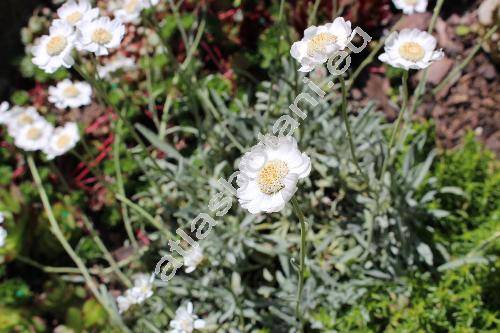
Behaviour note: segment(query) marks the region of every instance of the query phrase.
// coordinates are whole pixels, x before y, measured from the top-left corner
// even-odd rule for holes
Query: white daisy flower
[[[95,53],[97,56],[108,55],[109,53],[109,49],[118,48],[125,33],[125,27],[118,19],[111,20],[107,17],[101,17],[80,27],[80,31],[81,31],[77,45],[78,49]]]
[[[395,32],[388,37],[385,42],[384,53],[379,56],[379,60],[388,64],[394,67],[401,68],[406,70],[413,69],[423,69],[427,67],[433,62],[441,59],[445,56],[442,50],[435,50],[437,42],[435,38],[429,33],[415,29],[404,29],[399,34]]]
[[[237,195],[240,205],[254,215],[260,212],[277,212],[283,209],[285,205],[292,197],[297,189],[297,180],[307,177],[311,170],[311,164],[310,159],[305,153],[301,153],[297,146],[296,140],[292,137],[279,137],[268,136],[265,140],[252,148],[249,152],[245,153],[240,162],[239,167],[240,172],[237,177],[238,190]]]
[[[95,19],[99,16],[99,8],[92,8],[88,0],[80,0],[77,2],[73,0],[70,0],[60,7],[57,11],[58,16],[63,20],[67,22],[71,25],[77,27],[81,25],[89,22]]]
[[[8,127],[8,131],[10,135],[14,137],[19,130],[26,126],[33,124],[39,120],[42,119],[34,107],[26,107],[14,106],[9,112],[5,112],[4,117],[4,122]]]
[[[203,261],[204,257],[203,252],[200,246],[196,246],[198,247],[194,247],[188,251],[187,250],[187,255],[183,257],[184,259],[184,264],[186,267],[185,271],[186,273],[190,273],[194,271],[201,262]]]
[[[55,86],[51,86],[48,90],[49,96],[48,98],[49,102],[53,103],[57,108],[62,109],[69,107],[72,108],[77,108],[81,106],[88,105],[91,103],[92,89],[88,83],[84,82],[73,82],[68,79],[64,79],[66,80],[61,81]]]
[[[174,319],[170,323],[171,328],[170,333],[192,333],[196,329],[200,329],[205,328],[206,324],[204,320],[198,318],[197,314],[193,314],[193,304],[189,301],[185,307],[181,306],[176,310],[176,314]]]
[[[34,123],[24,126],[15,132],[14,140],[14,144],[18,147],[26,151],[33,151],[40,150],[46,147],[53,131],[53,126],[43,118],[41,117],[34,122]]]
[[[71,25],[65,21],[59,19],[53,21],[52,25],[49,29],[49,35],[45,35],[40,38],[32,50],[33,55],[32,62],[47,73],[53,73],[60,67],[70,68],[74,63],[71,53],[76,37],[75,31]]]
[[[120,313],[124,312],[129,309],[133,305],[142,303],[153,295],[152,286],[152,275],[151,277],[145,274],[139,274],[135,276],[134,282],[134,286],[126,291],[122,296],[118,296],[116,300],[117,302]]]
[[[142,10],[146,7],[147,0],[121,0],[117,7],[113,12],[114,16],[119,19],[124,23],[133,23],[135,24],[139,23]]]
[[[421,13],[425,12],[427,8],[428,2],[428,0],[393,0],[394,6],[398,9],[404,11],[402,12],[409,15],[416,12]]]
[[[49,140],[47,146],[43,150],[49,160],[51,160],[56,157],[64,154],[75,147],[80,138],[77,123],[71,122],[66,124],[62,127],[57,127],[53,132]]]
[[[100,78],[111,78],[111,73],[115,72],[119,70],[127,71],[132,70],[137,68],[135,60],[132,58],[128,58],[120,56],[101,66],[98,66],[97,70]]]
[[[9,103],[5,101],[0,104],[0,124],[5,124],[7,120],[10,113],[9,111],[10,107]]]
[[[304,37],[299,41],[293,44],[290,51],[291,55],[300,62],[302,66],[298,71],[305,72],[310,72],[318,65],[326,63],[329,57],[333,55],[337,51],[345,49],[353,36],[350,21],[345,21],[342,17],[338,17],[331,23],[319,26],[311,26],[304,31]]]

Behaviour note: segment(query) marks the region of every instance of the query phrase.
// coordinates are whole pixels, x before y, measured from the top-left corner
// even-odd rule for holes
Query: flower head
[[[113,12],[114,16],[119,19],[124,23],[133,23],[137,24],[140,20],[141,11],[146,7],[147,0],[121,0],[117,7]]]
[[[197,314],[193,314],[193,304],[190,302],[188,302],[185,307],[182,306],[177,309],[175,317],[170,323],[171,330],[170,333],[192,333],[196,329],[200,329],[205,328],[206,324],[204,320],[198,318]]]
[[[78,49],[95,53],[97,56],[108,55],[110,49],[118,48],[125,33],[125,27],[118,19],[111,20],[107,17],[101,17],[80,27],[80,31],[81,31],[77,45]]]
[[[304,37],[299,41],[293,44],[290,52],[292,56],[300,62],[302,66],[298,71],[305,72],[309,72],[319,65],[327,62],[328,58],[337,51],[345,49],[352,38],[351,21],[345,21],[342,17],[338,17],[331,23],[319,26],[311,26],[304,31]]]
[[[184,264],[186,267],[185,271],[186,273],[190,273],[194,271],[197,267],[203,260],[204,259],[203,252],[200,246],[195,246],[197,247],[194,247],[188,251],[186,256],[184,256]]]
[[[442,59],[444,55],[443,50],[435,50],[437,43],[435,38],[429,33],[415,29],[404,29],[399,33],[395,32],[386,39],[385,44],[384,53],[379,56],[379,60],[388,64],[394,67],[401,68],[406,70],[413,69],[423,69],[429,66],[434,61]]]
[[[87,105],[91,103],[92,88],[88,83],[84,82],[73,82],[68,79],[65,79],[57,84],[55,87],[51,86],[48,91],[49,95],[48,100],[52,103],[54,103],[57,108],[63,109],[68,107],[72,108],[76,108],[82,106]]]
[[[48,143],[43,149],[44,152],[49,160],[64,154],[70,150],[75,147],[80,138],[78,130],[76,123],[70,122],[71,123],[66,123],[63,127],[59,127],[54,130],[48,141]]]
[[[237,195],[240,204],[252,214],[256,214],[260,212],[277,212],[283,209],[285,205],[292,197],[297,189],[297,180],[307,177],[311,170],[310,158],[305,153],[301,153],[297,146],[296,140],[292,137],[279,137],[267,136],[264,141],[256,145],[242,157],[239,166],[240,173],[238,174],[237,181],[238,186]]]
[[[49,29],[49,35],[42,36],[37,42],[32,51],[33,55],[32,62],[48,73],[53,73],[60,67],[70,68],[74,63],[71,53],[76,37],[74,29],[68,22],[59,19],[53,21],[52,25]]]
[[[125,291],[124,295],[120,296],[116,299],[120,313],[127,311],[129,307],[133,305],[142,303],[153,295],[152,286],[152,278],[145,274],[138,274],[135,278],[133,287]]]
[[[34,107],[27,107],[13,106],[12,109],[4,114],[4,123],[7,125],[9,134],[14,137],[19,130],[26,126],[33,124],[42,118],[38,113]]]
[[[425,12],[428,4],[428,0],[393,0],[393,2],[396,8],[401,10],[406,14],[410,15],[416,12],[421,13]]]
[[[78,27],[91,21],[97,18],[99,14],[99,8],[92,8],[88,0],[80,0],[77,2],[74,0],[70,0],[60,7],[57,11],[58,17],[73,26]]]
[[[26,151],[34,151],[44,149],[47,145],[50,137],[52,136],[53,126],[43,118],[41,117],[37,119],[32,123],[28,125],[23,126],[19,129],[15,131],[14,136],[14,144],[18,147]]]

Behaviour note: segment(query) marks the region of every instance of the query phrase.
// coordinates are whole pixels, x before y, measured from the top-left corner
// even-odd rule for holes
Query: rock
[[[435,62],[430,65],[428,72],[428,82],[434,84],[432,85],[436,85],[440,83],[446,76],[450,71],[454,65],[454,61],[448,58],[444,58],[444,59]]]

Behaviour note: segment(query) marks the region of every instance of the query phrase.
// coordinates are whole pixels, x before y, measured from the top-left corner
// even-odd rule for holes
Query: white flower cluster
[[[3,213],[0,212],[0,248],[4,246],[5,245],[5,241],[7,237],[7,231],[3,228],[2,224],[4,220],[4,216]]]
[[[34,107],[27,107],[13,106],[10,110],[7,102],[3,102],[0,106],[0,124],[6,125],[10,136],[14,138],[14,144],[18,147],[26,151],[36,151],[40,150],[44,152],[49,160],[66,153],[73,148],[80,139],[78,128],[76,123],[70,122],[61,127],[54,128],[45,118],[38,114]]]
[[[153,295],[152,286],[152,277],[145,274],[138,274],[135,278],[133,287],[125,291],[124,295],[118,296],[116,300],[120,314],[126,311],[133,305],[136,304],[140,304]]]
[[[110,49],[118,48],[125,33],[125,27],[119,19],[112,20],[108,17],[99,17],[99,10],[96,8],[92,8],[88,0],[79,0],[78,2],[70,0],[57,10],[59,18],[53,21],[48,34],[41,37],[33,48],[32,52],[34,56],[32,62],[48,73],[52,73],[61,67],[69,68],[73,66],[74,62],[72,53],[75,48],[80,51],[92,52],[97,56],[107,55]]]

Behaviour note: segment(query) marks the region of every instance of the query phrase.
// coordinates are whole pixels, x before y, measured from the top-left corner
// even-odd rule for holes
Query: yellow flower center
[[[74,25],[75,24],[80,21],[83,16],[79,11],[76,11],[66,17],[66,19],[69,23]]]
[[[51,37],[49,41],[46,46],[46,50],[49,56],[54,56],[58,55],[65,49],[67,45],[67,41],[65,37],[63,36],[58,36],[60,35]]]
[[[94,30],[91,37],[92,41],[98,44],[102,45],[106,44],[110,42],[112,38],[112,34],[106,29],[102,28],[96,28],[98,29]]]
[[[63,93],[66,97],[71,98],[77,97],[79,95],[79,91],[76,87],[75,85],[70,85],[64,89]]]
[[[27,114],[20,114],[17,119],[17,123],[20,125],[29,125],[33,123],[34,123],[34,119],[31,115]]]
[[[423,59],[425,52],[424,48],[419,44],[415,42],[407,42],[402,44],[399,48],[399,52],[401,56],[402,57],[408,61],[417,62]]]
[[[56,141],[56,145],[58,149],[63,149],[68,146],[71,140],[70,136],[66,134],[63,134],[58,137]]]
[[[35,127],[33,127],[29,129],[26,134],[27,139],[28,139],[33,141],[39,139],[42,135],[42,134],[41,130]]]
[[[124,7],[125,11],[129,14],[130,14],[136,11],[137,10],[138,0],[131,0],[127,2],[127,3]]]
[[[405,2],[408,6],[409,5],[413,6],[417,4],[419,0],[405,0]]]
[[[274,161],[267,162],[264,166],[259,172],[257,180],[257,183],[261,192],[270,195],[275,193],[279,191],[284,187],[283,180],[287,175],[289,171],[287,164],[283,161],[279,160],[272,160]]]
[[[327,33],[319,33],[319,34],[310,39],[307,44],[308,49],[308,53],[311,57],[312,56],[317,53],[321,53],[325,52],[327,44],[334,44],[337,40],[337,36]]]

